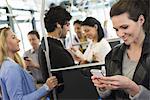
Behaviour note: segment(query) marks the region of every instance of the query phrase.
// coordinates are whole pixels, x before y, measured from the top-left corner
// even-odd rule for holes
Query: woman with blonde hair
[[[6,51],[8,51],[5,44],[6,44],[6,40],[7,34],[5,34],[7,30],[8,31],[11,29],[8,27],[3,27],[5,28],[1,28],[0,31],[0,42],[1,40],[0,45],[0,63],[4,61],[6,56],[8,55],[8,52]],[[23,67],[25,67],[25,66],[21,58],[18,53],[15,53],[14,58],[15,61]],[[20,41],[20,40],[19,39],[19,41]]]
[[[57,81],[56,77],[53,76],[47,79],[46,83],[40,88],[37,90],[36,90],[32,76],[23,69],[24,65],[25,66],[22,59],[17,52],[20,50],[19,45],[20,40],[16,37],[15,33],[11,31],[12,30],[8,27],[5,27],[0,29],[0,68],[0,82],[2,94],[2,99],[5,100],[37,100],[44,96],[57,85]]]

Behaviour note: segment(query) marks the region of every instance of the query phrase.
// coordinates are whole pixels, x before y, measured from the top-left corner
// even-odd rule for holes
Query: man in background
[[[37,82],[37,87],[39,87],[42,82],[42,74],[41,74],[39,62],[38,57],[38,53],[40,40],[40,36],[39,36],[38,32],[33,30],[34,31],[30,31],[27,36],[28,36],[28,39],[32,47],[32,48],[25,52],[23,56],[24,56],[25,63],[27,67],[27,69],[31,74],[35,80],[36,84]]]
[[[69,22],[72,16],[71,16],[69,12],[65,11],[67,10],[59,6],[55,6],[57,7],[51,7],[49,11],[46,14],[44,19],[45,25],[45,27],[47,31],[47,40],[49,48],[49,55],[48,55],[50,60],[51,68],[54,69],[61,68],[74,65],[74,61],[71,55],[64,47],[62,43],[62,38],[65,38],[70,26]],[[49,76],[47,65],[46,56],[45,58],[45,53],[44,51],[46,50],[45,43],[44,39],[42,39],[39,51],[39,60],[41,68],[42,74],[44,81],[46,81],[46,80]],[[52,75],[56,76],[58,80],[59,85],[56,89],[56,94],[59,99],[59,94],[62,93],[64,89],[64,85],[63,76],[61,72],[52,72]],[[54,98],[51,98],[51,99],[52,100]],[[53,96],[49,96],[51,97]],[[60,99],[62,99],[61,97]]]

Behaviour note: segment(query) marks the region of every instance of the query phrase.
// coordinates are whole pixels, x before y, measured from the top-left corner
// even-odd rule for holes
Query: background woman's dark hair
[[[98,27],[97,31],[98,35],[98,43],[104,36],[104,32],[100,22],[96,19],[92,17],[88,17],[82,22],[82,26],[86,25],[92,27],[94,27],[96,24]]]
[[[150,19],[149,14],[149,0],[121,0],[119,1],[115,4],[113,5],[110,11],[110,17],[116,16],[122,14],[126,12],[129,14],[129,18],[136,22],[137,21],[138,21],[139,16],[142,15],[144,16],[145,20],[144,26],[144,30],[147,32],[149,32],[149,19],[150,21],[149,17]]]
[[[45,21],[45,27],[48,33],[49,32],[53,32],[57,26],[56,25],[57,23],[61,25],[62,28],[64,24],[65,25],[67,21],[70,21],[71,17],[72,17],[69,12],[65,11],[67,10],[59,6],[54,6],[56,7],[51,7],[49,11],[45,14],[44,23]]]
[[[83,22],[79,20],[75,20],[73,23],[73,25],[77,24],[81,25],[82,23]]]

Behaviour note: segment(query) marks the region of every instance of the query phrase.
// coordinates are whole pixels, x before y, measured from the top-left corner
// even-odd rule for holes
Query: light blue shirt
[[[2,95],[3,100],[39,100],[40,98],[48,93],[48,91],[45,87],[44,85],[40,88],[37,90],[36,89],[32,76],[26,72],[26,71],[22,69],[20,65],[9,59],[7,59],[2,63],[0,71],[0,83],[1,87]]]

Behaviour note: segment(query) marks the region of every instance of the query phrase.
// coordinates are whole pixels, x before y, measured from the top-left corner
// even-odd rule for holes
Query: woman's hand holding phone
[[[119,88],[126,90],[129,94],[133,96],[137,94],[139,91],[140,90],[139,87],[135,82],[124,76],[119,75],[103,77],[98,77],[94,75],[91,77],[93,83],[94,83],[95,86],[101,89],[114,90],[121,89]]]

